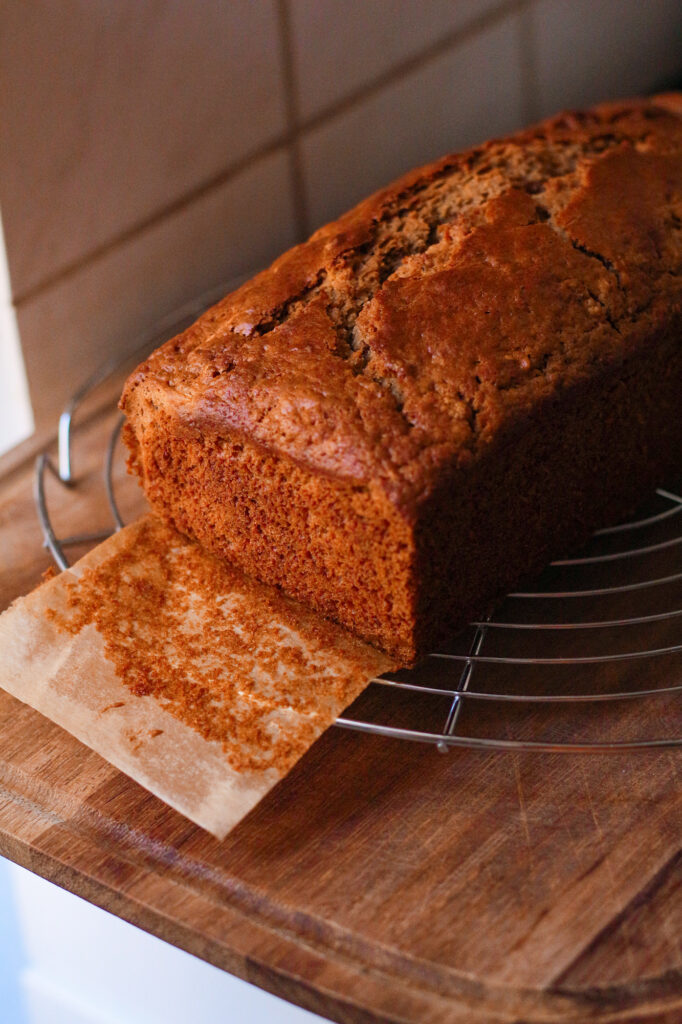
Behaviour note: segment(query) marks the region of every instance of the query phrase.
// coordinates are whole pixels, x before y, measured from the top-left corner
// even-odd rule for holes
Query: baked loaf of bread
[[[486,608],[527,574],[588,538],[592,530],[623,515],[682,465],[682,97],[671,95],[564,114],[503,141],[495,141],[414,171],[315,234],[204,314],[193,326],[158,349],[127,381],[121,404],[127,415],[126,441],[152,507],[181,531],[409,663]]]

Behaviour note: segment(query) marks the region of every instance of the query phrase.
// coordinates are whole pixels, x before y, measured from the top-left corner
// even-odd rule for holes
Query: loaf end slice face
[[[678,99],[669,96],[558,116],[522,133],[418,169],[321,230],[208,311],[188,330],[161,347],[129,377],[122,399],[132,463],[154,508],[181,531],[409,663],[485,610],[496,597],[636,504],[682,466],[682,283],[682,121]]]

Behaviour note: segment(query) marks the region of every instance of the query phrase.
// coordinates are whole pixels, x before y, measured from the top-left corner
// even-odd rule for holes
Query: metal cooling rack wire
[[[654,588],[682,580],[682,571],[632,582],[594,588],[544,589],[511,593],[506,600],[530,609],[532,615],[517,622],[490,618],[473,622],[473,638],[467,654],[432,653],[425,664],[451,663],[453,671],[453,686],[444,687],[383,677],[371,681],[373,685],[402,692],[436,696],[450,701],[441,731],[414,729],[344,716],[337,718],[337,726],[382,736],[435,744],[442,753],[455,746],[486,750],[528,750],[558,752],[601,752],[682,747],[682,737],[637,739],[621,741],[553,742],[472,736],[457,731],[464,702],[496,702],[502,705],[573,705],[638,700],[682,693],[682,684],[611,692],[530,694],[523,692],[523,666],[585,665],[655,658],[682,652],[682,643],[653,647],[642,647],[615,653],[583,654],[578,643],[568,657],[525,656],[484,652],[484,644],[493,631],[504,637],[561,630],[579,636],[580,632],[624,628],[681,619],[682,608],[622,618],[582,619],[576,616],[567,621],[542,621],[542,614],[532,613],[561,600],[588,597],[592,598]],[[96,543],[125,525],[114,493],[113,470],[123,418],[119,418],[111,434],[104,455],[104,480],[113,522],[111,530],[57,537],[47,503],[45,481],[49,472],[67,489],[77,486],[72,466],[72,446],[76,412],[91,392],[121,366],[121,360],[112,360],[97,371],[71,399],[59,419],[57,463],[45,452],[37,458],[35,478],[35,501],[45,544],[60,570],[70,567],[65,549],[76,544]],[[634,545],[617,552],[558,560],[551,565],[558,569],[627,562],[682,545],[682,522],[676,536],[650,544],[636,541],[647,530],[682,514],[682,496],[659,487],[655,495],[668,503],[664,511],[598,531],[595,537],[635,536]],[[515,692],[489,692],[472,688],[475,670],[480,664],[514,665],[519,674]],[[135,351],[149,351],[156,341],[179,330],[217,297],[215,292],[193,302],[165,318]]]

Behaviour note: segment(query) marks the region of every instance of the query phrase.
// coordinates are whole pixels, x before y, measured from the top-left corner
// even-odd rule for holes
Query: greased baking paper
[[[103,542],[72,567],[16,601],[0,618],[0,687],[38,710],[191,820],[221,838],[271,789],[372,678],[392,668],[390,660],[345,631],[199,548],[150,514]]]

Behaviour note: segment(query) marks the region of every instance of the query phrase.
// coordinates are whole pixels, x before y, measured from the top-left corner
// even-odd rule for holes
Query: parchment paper
[[[390,660],[343,630],[201,550],[150,514],[102,543],[71,569],[46,582],[0,616],[0,686],[65,729],[181,813],[220,839],[267,793],[372,678],[392,668]]]

